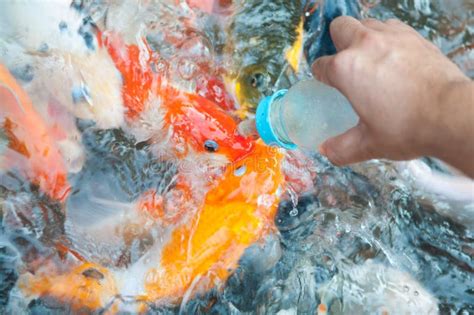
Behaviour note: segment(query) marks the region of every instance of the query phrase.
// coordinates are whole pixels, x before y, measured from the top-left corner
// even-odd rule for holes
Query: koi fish
[[[250,113],[254,113],[259,102],[264,96],[271,94],[274,87],[286,74],[287,70],[298,71],[302,54],[303,40],[303,9],[301,1],[288,1],[284,0],[274,1],[266,0],[264,1],[235,1],[234,6],[236,11],[227,29],[229,36],[225,51],[232,65],[230,70],[226,77],[227,84],[234,93],[241,107],[239,115],[245,117]]]
[[[165,126],[171,126],[166,130],[171,130],[171,137],[175,145],[180,142],[185,142],[188,146],[182,150],[186,152],[191,149],[197,152],[219,153],[227,158],[227,162],[232,162],[252,151],[253,143],[238,133],[236,122],[222,109],[213,102],[202,96],[181,91],[167,83],[158,73],[153,72],[152,65],[158,63],[158,58],[145,41],[141,42],[142,47],[135,45],[127,45],[115,34],[104,34],[104,43],[123,78],[123,85],[122,92],[127,116],[132,125],[135,120],[142,122],[150,112],[161,111],[159,116],[153,116],[153,123],[160,123]]]
[[[102,128],[117,128],[123,125],[123,102],[120,94],[121,78],[105,49],[100,49],[94,33],[94,25],[89,18],[82,15],[71,7],[71,1],[46,2],[39,0],[27,2],[13,2],[9,1],[0,3],[0,59],[16,78],[27,83],[24,88],[33,99],[36,109],[43,113],[51,102],[58,104],[74,117],[94,120]]]
[[[19,279],[19,289],[28,290],[30,295],[49,296],[54,298],[62,302],[68,302],[71,310],[77,311],[86,309],[93,310],[104,308],[118,293],[117,285],[107,269],[98,265],[87,262],[72,268],[67,274],[61,274],[58,270],[58,274],[54,276],[41,276],[37,277],[30,274],[25,275]],[[54,265],[48,265],[49,268],[54,268]]]
[[[236,108],[236,104],[229,93],[227,92],[224,81],[216,75],[207,75],[203,74],[198,77],[196,87],[196,93],[204,97],[214,103],[218,105],[224,110],[229,113],[235,112]]]
[[[124,269],[103,266],[87,259],[68,266],[61,266],[61,262],[56,262],[57,268],[39,268],[34,276],[26,274],[21,277],[19,286],[27,297],[49,297],[67,304],[75,311],[83,307],[93,310],[105,309],[121,296],[131,297],[146,304],[154,304],[163,301],[178,302],[188,291],[192,295],[223,284],[238,264],[239,259],[246,248],[274,229],[274,220],[280,197],[280,188],[284,180],[281,167],[282,153],[266,147],[262,142],[243,137],[237,133],[237,123],[216,104],[201,96],[180,91],[172,86],[167,86],[165,81],[147,70],[150,60],[143,56],[153,56],[145,45],[140,48],[124,44],[106,34],[103,41],[123,77],[123,96],[130,123],[139,120],[156,106],[160,108],[162,128],[169,130],[171,142],[184,141],[189,150],[185,154],[179,151],[176,156],[184,159],[188,154],[192,157],[203,154],[223,155],[228,162],[220,176],[216,176],[214,182],[208,185],[202,202],[195,202],[196,209],[180,209],[193,213],[184,220],[175,220],[168,228],[170,234],[163,234],[164,244],[157,242],[136,262]],[[138,202],[146,214],[151,214],[155,220],[161,220],[160,215],[154,216],[159,210],[161,203],[152,193],[145,196],[145,202]],[[185,199],[194,198],[192,194],[184,195]],[[146,92],[137,87],[147,87]],[[181,185],[192,185],[185,181]]]
[[[146,278],[145,287],[149,297],[153,300],[165,297],[172,300],[182,296],[189,290],[199,292],[212,288],[216,282],[222,284],[237,266],[239,260],[246,248],[274,229],[273,224],[279,201],[278,191],[283,181],[283,175],[281,169],[282,154],[267,147],[258,141],[252,154],[237,164],[237,168],[228,168],[222,178],[213,189],[207,193],[204,205],[194,217],[191,222],[181,226],[174,230],[169,241],[162,250],[159,267],[149,271]]]
[[[24,177],[40,187],[43,192],[55,200],[65,200],[70,190],[67,178],[67,171],[61,154],[44,121],[34,107],[29,97],[18,84],[10,73],[4,66],[0,64],[0,118],[1,128],[8,142],[8,148],[4,154],[3,164],[5,168],[17,168]]]
[[[283,156],[280,152],[271,150],[258,141],[252,154],[241,160],[236,169],[228,168],[215,187],[207,193],[204,204],[193,217],[190,222],[186,222],[176,227],[163,247],[158,243],[137,262],[125,270],[109,269],[91,262],[82,262],[72,269],[53,272],[49,268],[36,271],[35,276],[27,275],[20,278],[20,287],[27,295],[53,298],[69,305],[75,310],[86,308],[93,310],[103,310],[121,296],[126,296],[144,304],[158,304],[164,301],[175,303],[179,301],[187,294],[191,296],[223,285],[228,277],[237,266],[239,259],[246,248],[274,229],[274,219],[279,203],[279,189],[283,180],[283,176],[280,165]]]

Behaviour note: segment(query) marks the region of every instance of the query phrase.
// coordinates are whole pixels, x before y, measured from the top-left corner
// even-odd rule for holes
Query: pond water
[[[15,314],[113,313],[188,314],[474,314],[474,203],[425,191],[402,162],[372,161],[345,168],[336,168],[318,154],[275,150],[237,133],[237,123],[253,114],[259,98],[278,87],[287,86],[309,75],[307,62],[299,56],[303,41],[317,40],[316,52],[322,54],[332,51],[325,37],[330,10],[360,17],[400,18],[441,48],[467,75],[474,79],[474,5],[471,1],[389,0],[337,0],[328,5],[322,1],[222,1],[169,0],[151,1],[62,1],[3,2],[0,6],[0,114],[0,298],[0,313]],[[445,165],[426,157],[423,166],[447,172]],[[312,24],[302,20],[319,14]]]

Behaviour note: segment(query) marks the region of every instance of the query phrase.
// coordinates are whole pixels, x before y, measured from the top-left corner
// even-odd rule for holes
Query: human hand
[[[372,19],[360,21],[350,17],[341,17],[334,20],[331,25],[331,35],[338,51],[336,55],[323,57],[315,61],[312,69],[316,78],[340,90],[349,100],[360,118],[359,124],[340,136],[327,140],[320,148],[320,152],[325,155],[336,165],[344,165],[375,158],[386,158],[394,160],[406,160],[425,155],[435,156],[463,169],[458,161],[453,161],[460,152],[459,146],[463,146],[465,153],[464,160],[470,160],[474,156],[473,129],[474,121],[473,84],[460,69],[441,53],[438,48],[426,40],[413,29],[397,20],[380,21]],[[474,166],[469,170],[464,167],[464,171],[474,176]]]

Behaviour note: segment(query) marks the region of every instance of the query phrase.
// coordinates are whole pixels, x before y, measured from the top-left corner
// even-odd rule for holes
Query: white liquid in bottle
[[[290,149],[298,147],[310,150],[317,150],[320,144],[329,138],[336,136],[355,126],[358,122],[358,118],[348,100],[337,90],[314,79],[299,82],[288,91],[279,91],[269,98],[264,99],[257,110],[256,121],[257,129],[264,142],[270,145],[276,145]]]

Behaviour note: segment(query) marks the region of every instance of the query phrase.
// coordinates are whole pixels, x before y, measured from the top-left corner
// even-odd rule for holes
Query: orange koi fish
[[[174,140],[188,143],[196,152],[216,152],[227,157],[229,162],[235,161],[252,151],[253,143],[238,133],[235,121],[223,110],[213,102],[202,96],[181,91],[167,84],[160,75],[152,70],[152,66],[158,62],[158,58],[144,40],[142,50],[136,45],[126,45],[116,34],[101,34],[100,36],[108,50],[111,57],[123,78],[123,85],[122,92],[128,118],[133,121],[141,115],[146,114],[147,106],[153,98],[157,98],[164,114],[163,118],[165,126],[171,126]],[[211,140],[212,144],[208,142],[206,146],[206,140]]]
[[[223,155],[230,163],[225,166],[223,172],[207,189],[202,202],[195,202],[197,209],[181,209],[194,215],[184,220],[173,220],[170,231],[163,239],[163,244],[157,243],[143,256],[126,269],[107,266],[79,259],[76,263],[61,267],[60,261],[57,268],[41,268],[33,275],[22,275],[19,285],[25,295],[31,297],[48,297],[66,304],[73,310],[107,310],[113,313],[118,310],[109,308],[124,297],[131,298],[141,305],[136,311],[145,311],[148,304],[175,303],[188,296],[222,286],[236,267],[245,249],[274,229],[274,221],[280,198],[280,193],[284,180],[281,165],[284,156],[280,151],[269,148],[260,141],[255,141],[238,134],[236,122],[216,104],[201,96],[180,91],[170,85],[147,67],[153,57],[149,49],[123,45],[114,38],[105,38],[104,42],[123,77],[123,96],[130,122],[145,115],[150,106],[159,106],[163,113],[164,125],[172,131],[171,141],[184,141],[195,154],[210,153]],[[162,203],[153,193],[148,193],[141,205],[146,213],[154,213],[154,207],[161,207]],[[193,184],[183,181],[183,191],[190,188],[185,186]],[[150,216],[159,221],[160,215]],[[187,198],[194,197],[188,193]]]
[[[66,273],[61,275],[58,269],[56,276],[44,276],[36,277],[31,275],[27,275],[20,279],[19,287],[24,290],[27,289],[29,295],[46,296],[53,297],[59,301],[68,303],[70,308],[75,311],[87,309],[94,310],[104,308],[118,293],[117,285],[107,269],[98,265],[87,262],[74,267]],[[54,265],[48,267],[54,269]]]
[[[163,298],[174,300],[178,297],[182,297],[188,289],[199,292],[212,288],[217,282],[223,284],[232,271],[237,267],[237,263],[246,248],[260,239],[267,233],[273,230],[273,223],[279,201],[278,191],[283,181],[283,175],[281,169],[282,154],[267,147],[259,141],[252,154],[237,164],[237,168],[228,168],[223,177],[214,188],[207,193],[204,205],[189,223],[184,224],[173,231],[171,239],[162,250],[159,267],[150,270],[147,275],[145,285],[147,296],[151,301]]]
[[[27,95],[4,66],[0,64],[0,126],[4,131],[9,143],[5,158],[6,168],[18,168],[26,179],[39,186],[41,190],[53,199],[63,201],[67,196],[70,190],[67,178],[67,171],[61,155],[48,128]]]
[[[217,185],[207,193],[204,204],[193,217],[190,222],[184,222],[173,231],[170,238],[162,248],[153,247],[157,252],[151,251],[126,270],[111,269],[89,262],[84,262],[64,272],[51,272],[50,268],[36,271],[35,276],[22,276],[19,287],[29,296],[50,297],[68,305],[74,310],[86,308],[93,310],[102,310],[122,296],[131,297],[142,305],[179,302],[188,291],[190,296],[224,285],[231,272],[236,269],[239,260],[247,247],[261,239],[266,234],[274,230],[274,219],[279,203],[279,189],[283,180],[281,165],[283,154],[272,150],[258,141],[252,154],[241,160],[236,169],[229,167]]]

